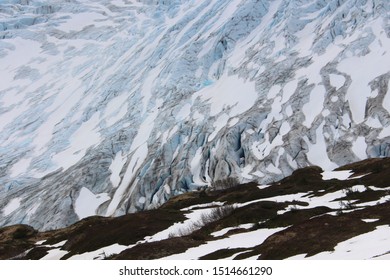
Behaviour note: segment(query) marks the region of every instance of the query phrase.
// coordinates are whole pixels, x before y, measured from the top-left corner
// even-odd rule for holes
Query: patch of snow
[[[364,192],[368,189],[363,185],[356,185],[352,187],[352,191],[355,192]]]
[[[227,114],[221,114],[214,123],[214,128],[215,128],[213,132],[212,132],[208,138],[208,142],[212,141],[217,135],[222,128],[224,128],[227,124],[229,120],[229,115]]]
[[[323,127],[325,122],[323,121],[316,131],[316,142],[315,144],[311,144],[306,135],[304,138],[308,144],[309,148],[309,150],[306,155],[307,155],[308,160],[314,165],[320,166],[322,168],[326,170],[331,170],[337,168],[337,165],[330,160],[327,153],[327,147],[323,133]]]
[[[294,93],[297,88],[298,84],[298,80],[296,79],[294,79],[286,84],[283,89],[283,97],[281,102],[284,103],[288,102],[289,101],[291,97]]]
[[[54,248],[56,249],[49,250],[47,255],[46,255],[42,258],[39,260],[59,260],[68,253],[68,251],[62,250],[59,248]]]
[[[31,162],[32,158],[27,158],[29,159],[21,159],[16,163],[14,164],[10,170],[11,172],[10,177],[13,178],[17,177],[22,174],[27,172]]]
[[[34,244],[37,245],[42,245],[45,241],[46,243],[46,239],[44,240],[38,241]]]
[[[102,119],[104,119],[106,122],[107,127],[111,126],[122,119],[126,114],[128,110],[127,105],[128,107],[127,101],[126,103],[127,96],[124,95],[116,97],[107,104],[105,114]],[[118,110],[119,107],[119,112]]]
[[[83,158],[89,148],[95,146],[100,143],[102,139],[100,133],[96,129],[100,120],[99,117],[99,112],[96,112],[90,119],[82,124],[73,134],[70,139],[71,142],[69,147],[65,150],[56,154],[52,157],[53,161],[57,163],[57,165],[62,167],[63,171],[66,170]]]
[[[214,201],[214,202],[202,204],[193,205],[189,207],[183,208],[182,207],[181,211],[189,211],[198,208],[208,208],[218,206],[222,206],[226,203],[224,202]]]
[[[118,151],[120,152],[117,152],[114,159],[111,164],[109,168],[111,172],[110,179],[111,182],[113,186],[113,188],[117,188],[120,183],[121,179],[120,177],[120,173],[123,167],[126,162],[126,156],[124,156],[122,155],[122,151]]]
[[[8,203],[3,209],[3,215],[6,216],[10,214],[19,208],[21,204],[21,198],[12,198]]]
[[[220,237],[224,235],[228,232],[232,230],[241,229],[248,229],[252,228],[254,224],[253,223],[249,223],[247,224],[243,224],[235,227],[231,227],[225,228],[216,232],[211,233],[212,236],[215,237]]]
[[[162,258],[162,259],[167,260],[181,260],[198,259],[201,257],[221,249],[244,248],[251,248],[258,245],[262,244],[268,237],[277,232],[284,230],[286,228],[275,228],[271,229],[261,229],[249,232],[232,235],[226,238],[214,241],[210,241],[198,247],[188,249],[185,253],[177,254]]]
[[[390,228],[387,224],[382,226],[378,226],[374,231],[362,234],[354,237],[348,240],[341,242],[335,247],[333,252],[323,252],[307,258],[305,259],[317,259],[324,260],[328,259],[341,260],[349,260],[356,259],[354,260],[370,259],[384,254],[388,254],[390,246]],[[377,242],[373,242],[374,239]]]
[[[281,90],[281,86],[279,85],[273,85],[268,92],[267,97],[270,100],[274,99],[280,92]]]
[[[68,240],[64,240],[60,242],[52,245],[45,245],[45,247],[54,248],[54,249],[48,251],[48,254],[44,256],[41,260],[60,260],[62,257],[68,253],[68,251],[63,250],[62,251],[60,247],[62,247],[67,241]]]
[[[363,222],[368,223],[372,223],[380,220],[378,219],[362,219]]]
[[[390,136],[390,126],[385,127],[383,128],[378,136],[379,139],[382,139],[386,137]]]
[[[260,189],[264,189],[269,187],[272,185],[259,185],[258,188]]]
[[[193,230],[194,224],[196,228],[196,223],[198,223],[201,219],[202,215],[206,215],[210,214],[213,210],[213,208],[206,208],[204,209],[199,209],[193,210],[189,213],[185,215],[187,219],[183,222],[173,224],[173,225],[166,229],[150,237],[146,237],[145,240],[147,242],[151,242],[163,240],[168,238],[172,235],[178,235],[190,233]]]
[[[114,254],[118,254],[125,250],[126,250],[136,245],[129,246],[121,245],[117,243],[116,243],[96,250],[91,252],[87,252],[80,254],[71,256],[68,260],[89,260],[100,259],[104,259],[110,255]]]
[[[257,93],[255,89],[255,83],[250,81],[246,81],[236,76],[229,76],[225,73],[219,80],[210,86],[202,89],[193,96],[194,101],[199,95],[202,100],[210,104],[210,115],[215,116],[221,112],[230,108],[231,110],[229,114],[230,118],[236,116],[250,109],[254,104],[257,98]]]
[[[196,152],[190,164],[190,167],[191,173],[193,176],[193,182],[198,185],[201,186],[205,184],[205,183],[201,178],[201,167],[202,151],[202,147],[199,147]]]
[[[81,219],[91,216],[96,215],[96,211],[101,204],[109,200],[110,198],[108,194],[106,193],[95,194],[85,187],[82,187],[80,191],[79,195],[76,200],[74,209],[77,216]]]
[[[260,177],[260,178],[265,176],[266,175],[262,172],[258,170],[258,171],[253,172],[250,174],[256,175],[254,176]]]
[[[190,115],[192,105],[188,103],[184,104],[180,109],[179,111],[175,116],[175,117],[177,121],[181,121],[185,119]]]
[[[329,76],[330,80],[330,84],[336,88],[336,90],[340,89],[345,83],[345,77],[341,75],[331,74]],[[334,102],[336,101],[331,100]]]
[[[85,12],[83,13],[74,13],[70,14],[62,13],[61,16],[62,18],[66,16],[69,17],[66,21],[56,26],[56,28],[65,32],[77,31],[81,31],[81,30],[89,25],[95,25],[100,24],[95,20],[101,20],[106,18],[102,15],[98,13]]]
[[[325,171],[321,173],[323,181],[324,180],[328,180],[335,179],[342,180],[346,180],[354,173],[350,170],[343,170],[341,171]]]
[[[377,117],[370,117],[372,116],[368,117],[365,123],[369,126],[373,128],[382,128],[382,125]]]
[[[293,111],[291,105],[288,105],[285,110],[287,117],[291,117],[293,115]]]
[[[266,168],[267,171],[274,174],[282,174],[282,171],[273,164],[271,162]]]
[[[371,95],[370,82],[375,79],[375,78],[388,72],[388,68],[387,63],[382,63],[385,61],[390,61],[390,52],[387,52],[390,46],[390,41],[384,34],[380,34],[380,30],[383,30],[382,25],[382,19],[379,18],[369,24],[376,36],[376,38],[369,47],[371,52],[363,56],[351,56],[341,61],[338,66],[338,70],[350,76],[352,81],[345,97],[349,104],[352,113],[352,117],[355,123],[358,124],[364,121],[366,104],[367,100]],[[378,55],[378,53],[383,53],[383,55]],[[364,72],[360,70],[364,68]]]
[[[324,107],[325,96],[326,92],[324,86],[321,85],[317,86],[311,91],[310,96],[310,101],[302,106],[302,111],[305,115],[305,119],[303,123],[306,127],[310,128],[316,116],[320,114]]]
[[[241,176],[246,179],[251,180],[253,179],[253,176],[251,175],[250,174],[254,167],[250,164],[247,165],[243,168],[241,170]]]

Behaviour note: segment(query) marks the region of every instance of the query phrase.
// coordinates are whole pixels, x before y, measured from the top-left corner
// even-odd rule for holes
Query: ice
[[[162,1],[155,5],[150,1],[55,1],[52,13],[39,14],[35,1],[24,1],[22,6],[13,2],[0,7],[5,10],[0,43],[0,147],[2,154],[0,165],[5,168],[0,179],[4,186],[16,184],[28,199],[22,202],[27,204],[11,213],[3,223],[18,223],[22,215],[42,228],[40,216],[54,215],[46,227],[60,227],[77,221],[77,215],[69,215],[63,199],[53,199],[59,193],[74,205],[77,198],[66,194],[80,191],[83,186],[94,194],[105,193],[112,195],[106,215],[119,215],[125,212],[153,208],[172,196],[183,191],[181,181],[189,186],[206,185],[224,174],[212,171],[224,160],[229,167],[229,174],[240,180],[257,180],[260,184],[278,180],[301,166],[318,165],[327,170],[334,169],[340,164],[370,157],[387,156],[388,150],[383,148],[390,133],[390,127],[387,113],[390,109],[389,90],[386,85],[390,45],[385,16],[389,8],[385,5],[376,6],[348,0],[339,5],[311,2],[299,4],[283,0],[273,1]],[[82,186],[73,178],[81,173],[93,176]],[[0,197],[0,205],[7,205],[9,198],[7,193]],[[232,148],[230,139],[238,139],[239,151]],[[35,198],[42,196],[48,198],[38,205]],[[96,205],[92,203],[90,213],[94,213]],[[345,149],[345,143],[351,143],[350,149]]]

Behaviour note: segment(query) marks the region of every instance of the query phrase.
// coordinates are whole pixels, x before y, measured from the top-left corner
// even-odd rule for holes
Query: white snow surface
[[[10,200],[6,206],[2,209],[2,214],[5,216],[7,216],[19,208],[21,204],[21,199],[19,198],[13,198],[15,199]]]
[[[121,252],[126,249],[131,248],[131,246],[127,246],[118,244],[117,243],[99,249],[91,252],[81,253],[83,254],[77,254],[70,257],[69,260],[84,260],[103,259],[111,255],[112,254],[117,254]]]
[[[83,187],[80,191],[78,198],[76,199],[75,206],[75,211],[79,218],[82,219],[86,217],[96,215],[96,211],[99,206],[110,199],[109,195],[106,193],[101,193],[96,195],[92,193],[88,188]]]
[[[387,225],[383,226],[378,226],[374,231],[359,235],[352,238],[348,240],[341,242],[336,246],[332,252],[324,252],[305,258],[306,254],[295,256],[288,259],[307,259],[314,260],[312,259],[325,260],[327,259],[332,260],[350,260],[373,259],[379,258],[386,259],[390,259],[390,257],[388,249],[390,245],[390,227]],[[374,239],[376,242],[372,242]]]
[[[343,170],[341,171],[325,171],[321,173],[322,175],[322,179],[325,180],[329,180],[333,179],[344,180],[348,179],[353,173],[352,171],[348,170]]]

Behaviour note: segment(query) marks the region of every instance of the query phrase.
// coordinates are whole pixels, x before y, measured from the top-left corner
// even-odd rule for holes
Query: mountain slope
[[[368,160],[349,165],[334,171],[324,171],[317,167],[308,167],[295,171],[291,176],[270,185],[259,185],[252,183],[236,186],[229,186],[221,190],[207,190],[190,192],[173,198],[156,210],[145,211],[113,218],[99,217],[89,217],[69,227],[53,231],[39,232],[26,225],[15,225],[0,229],[0,259],[174,259],[283,259],[287,258],[302,259],[389,259],[390,240],[389,236],[390,224],[390,196],[389,179],[390,158]]]
[[[1,225],[24,223],[44,230],[67,226],[90,215],[115,216],[155,208],[171,197],[190,190],[216,185],[232,177],[242,183],[254,180],[264,184],[288,176],[296,169],[311,165],[318,165],[327,170],[365,158],[389,156],[390,110],[388,89],[389,77],[390,47],[389,2],[376,0],[246,1],[145,1],[25,1],[10,0],[1,2],[0,43],[0,152],[0,205]]]

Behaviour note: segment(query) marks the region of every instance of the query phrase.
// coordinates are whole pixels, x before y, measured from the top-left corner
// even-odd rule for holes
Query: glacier
[[[196,1],[192,0],[160,1],[156,0],[74,1],[0,0],[0,226],[22,223],[46,230],[67,226],[89,215],[116,216],[157,207],[173,196],[189,191],[223,184],[232,178],[242,183],[253,181],[266,184],[290,175],[296,169],[315,164],[326,170],[366,158],[389,156],[390,132],[390,3],[386,0],[229,0]]]

